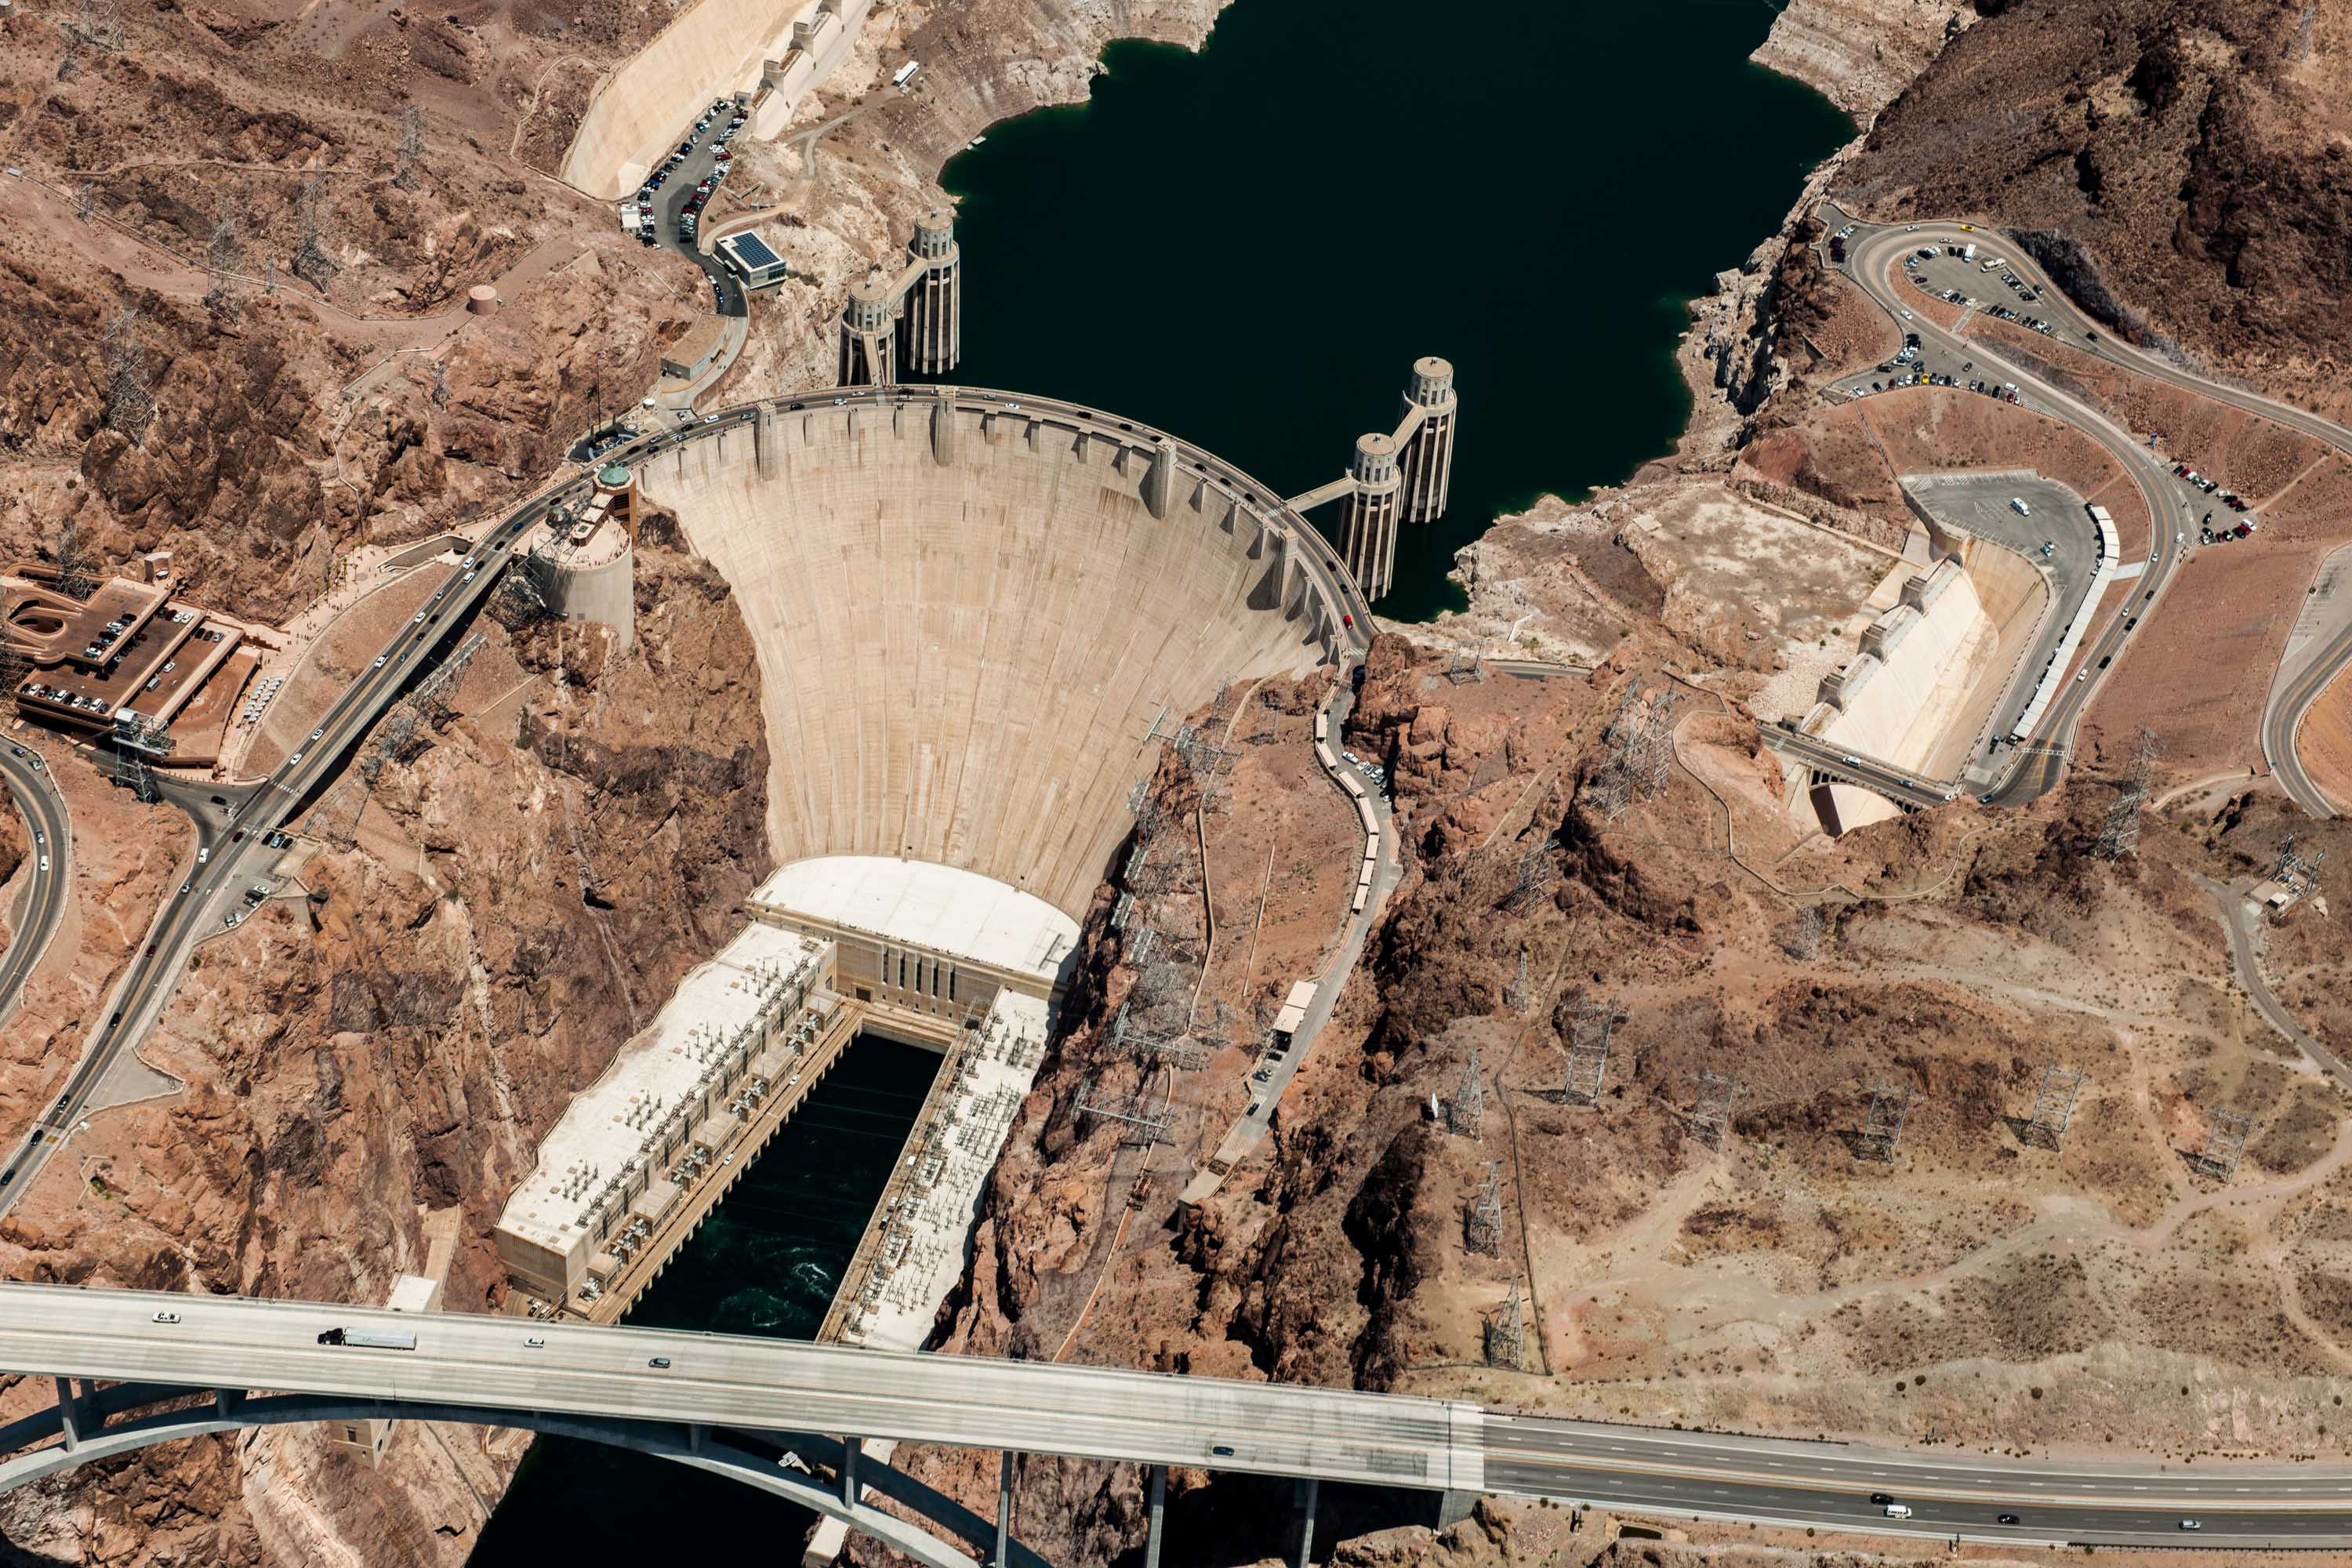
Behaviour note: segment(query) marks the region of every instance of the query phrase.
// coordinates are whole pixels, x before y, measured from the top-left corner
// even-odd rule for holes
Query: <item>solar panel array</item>
[[[782,258],[754,233],[748,232],[729,237],[725,243],[731,247],[745,266],[756,271],[782,265]]]

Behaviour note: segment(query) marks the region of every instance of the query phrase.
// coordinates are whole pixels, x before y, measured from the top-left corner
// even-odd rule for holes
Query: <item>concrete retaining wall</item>
[[[637,187],[656,163],[683,139],[701,111],[718,98],[760,88],[766,62],[787,55],[795,22],[817,17],[817,0],[698,0],[602,84],[588,106],[562,165],[562,179],[601,199],[614,200]],[[751,129],[756,135],[781,130],[794,102],[844,58],[870,7],[871,0],[843,0],[841,16],[826,20],[815,57],[790,62],[791,94],[772,93]]]

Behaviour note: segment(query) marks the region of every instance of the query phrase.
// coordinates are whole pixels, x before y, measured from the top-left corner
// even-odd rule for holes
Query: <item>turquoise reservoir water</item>
[[[1762,0],[1520,0],[1465,10],[1383,0],[1235,0],[1201,54],[1137,43],[1113,45],[1088,101],[1000,125],[948,167],[964,258],[963,362],[952,379],[1075,399],[1174,430],[1292,495],[1340,473],[1360,432],[1392,428],[1412,361],[1431,353],[1454,362],[1462,407],[1451,510],[1438,524],[1407,531],[1384,615],[1423,619],[1460,600],[1444,577],[1455,549],[1546,491],[1576,496],[1671,449],[1687,416],[1689,399],[1671,358],[1691,300],[1775,229],[1813,164],[1853,133],[1851,121],[1814,92],[1748,63],[1774,14]],[[1311,515],[1328,532],[1337,526],[1336,504]]]
[[[807,1339],[817,1330],[939,1066],[938,1055],[868,1036],[857,1041],[632,1311],[629,1325]],[[779,1500],[678,1465],[593,1444],[545,1437],[536,1441],[469,1560],[471,1568],[544,1568],[547,1564],[666,1563],[728,1542],[730,1553],[760,1545],[760,1561],[795,1561],[812,1514]]]

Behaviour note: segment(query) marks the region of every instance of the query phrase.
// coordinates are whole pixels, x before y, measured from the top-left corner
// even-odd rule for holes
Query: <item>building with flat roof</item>
[[[867,856],[830,856],[799,861],[777,870],[746,902],[754,917],[837,944],[836,985],[845,995],[930,1018],[950,1020],[988,1008],[1003,987],[1043,1000],[1057,999],[1075,952],[1079,929],[1076,920],[1043,900],[982,875],[934,862]]]
[[[1318,990],[1317,983],[1312,980],[1301,980],[1292,985],[1273,1026],[1274,1034],[1286,1039],[1295,1034],[1303,1023],[1307,1010],[1313,1005]]]
[[[824,987],[831,955],[825,944],[773,925],[755,921],[715,957],[688,973],[652,1026],[627,1042],[596,1082],[578,1095],[541,1146],[537,1168],[511,1194],[496,1231],[497,1248],[512,1279],[546,1301],[560,1305],[585,1289],[592,1300],[689,1194],[760,1101],[792,1078],[799,1047],[837,1003]]]
[[[229,704],[217,689],[201,705],[195,700],[219,679],[231,696],[253,665],[241,626],[173,597],[167,560],[161,571],[152,560],[142,564],[153,582],[110,576],[81,601],[58,588],[55,570],[26,563],[0,577],[6,602],[0,633],[31,667],[10,693],[20,714],[43,724],[88,736],[154,733],[168,729],[195,704],[209,732],[224,726]],[[174,749],[174,758],[206,762],[217,753],[217,734],[188,736],[193,744]]]
[[[771,243],[755,228],[727,236],[717,242],[714,247],[723,265],[742,281],[746,289],[759,289],[782,282],[790,274],[786,262]]]
[[[714,314],[697,317],[681,337],[663,350],[660,364],[661,375],[673,380],[690,381],[703,374],[717,360],[725,343],[721,319]]]

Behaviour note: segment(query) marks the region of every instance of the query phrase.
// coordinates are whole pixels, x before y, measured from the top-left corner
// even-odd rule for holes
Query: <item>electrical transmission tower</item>
[[[1824,922],[1822,908],[1818,905],[1807,905],[1800,909],[1790,933],[1784,942],[1784,951],[1792,958],[1801,961],[1811,961],[1818,955]]]
[[[102,353],[107,373],[108,387],[103,426],[126,436],[135,444],[140,441],[154,410],[143,351],[137,335],[138,312],[125,305],[110,319],[102,334]]]
[[[1603,736],[1610,752],[1589,784],[1596,811],[1612,823],[1621,818],[1629,803],[1631,782],[1629,757],[1639,725],[1634,708],[1639,690],[1638,682],[1628,689]]]
[[[417,679],[404,700],[426,718],[440,718],[446,712],[446,694],[462,677],[486,640],[486,633],[474,632],[449,655]]]
[[[31,672],[31,663],[28,652],[4,631],[0,629],[0,693],[14,692]]]
[[[85,180],[79,183],[76,188],[77,212],[78,219],[86,224],[89,222],[95,212],[94,183]]]
[[[207,307],[217,308],[227,303],[234,294],[233,275],[241,258],[235,214],[228,211],[216,219],[210,232],[207,247],[208,289],[204,301]]]
[[[1089,1100],[1093,1089],[1090,1084],[1083,1087],[1074,1112],[1082,1121],[1088,1118],[1113,1121],[1121,1124],[1121,1143],[1129,1146],[1145,1146],[1169,1140],[1173,1119],[1172,1112],[1139,1113],[1133,1110],[1120,1110]]]
[[[82,41],[91,47],[110,52],[119,50],[122,41],[119,0],[79,0],[74,30]]]
[[[424,149],[421,109],[413,103],[403,110],[400,118],[400,135],[397,149],[397,169],[393,181],[394,184],[404,191],[414,191],[418,184],[417,172]]]
[[[1464,1066],[1454,1095],[1445,1109],[1449,1133],[1475,1141],[1482,1140],[1485,1098],[1478,1049],[1474,1046]]]
[[[1615,1026],[1627,1016],[1614,1004],[1585,1001],[1577,1003],[1571,1023],[1567,1075],[1560,1097],[1563,1101],[1598,1105],[1604,1086],[1612,1037]]]
[[[1512,982],[1506,987],[1503,999],[1506,1008],[1513,1012],[1523,1011],[1528,1002],[1529,972],[1529,953],[1524,946],[1519,951],[1517,973]]]
[[[2143,725],[2137,730],[2134,758],[2116,800],[2111,805],[2093,852],[2099,858],[2112,860],[2136,854],[2140,833],[2142,807],[2151,784],[2155,764],[2162,748],[2155,733]]]
[[[1694,1106],[1690,1113],[1690,1122],[1701,1137],[1712,1146],[1719,1147],[1723,1136],[1730,1125],[1733,1107],[1744,1085],[1738,1078],[1708,1071],[1701,1075]]]
[[[2022,1141],[2057,1149],[2071,1123],[2071,1118],[2085,1077],[2082,1071],[2055,1064],[2046,1066],[2038,1087],[2033,1113],[2021,1136]]]
[[[175,740],[164,730],[136,720],[128,722],[119,721],[111,736],[110,773],[114,783],[131,791],[143,804],[152,804],[159,796],[150,765],[150,759],[168,759],[175,750]]]
[[[1550,885],[1553,868],[1550,859],[1550,853],[1559,847],[1559,836],[1554,832],[1526,849],[1518,858],[1514,885],[1501,904],[1502,910],[1515,917],[1523,915],[1541,899]]]
[[[1595,806],[1609,822],[1618,821],[1633,797],[1651,798],[1663,787],[1673,763],[1672,715],[1681,695],[1670,685],[1660,689],[1643,708],[1638,682],[1628,690],[1604,735],[1610,752],[1590,784]]]
[[[96,587],[96,574],[88,537],[75,513],[63,514],[51,541],[57,573],[57,587],[60,592],[77,600],[87,600]]]
[[[1680,699],[1680,692],[1670,685],[1663,688],[1652,701],[1627,758],[1633,787],[1643,799],[1654,798],[1665,784],[1673,763],[1672,714]]]
[[[1881,1082],[1872,1088],[1872,1100],[1860,1138],[1863,1153],[1890,1163],[1898,1146],[1916,1092],[1908,1086]]]
[[[1484,1327],[1484,1352],[1486,1364],[1518,1371],[1524,1366],[1525,1332],[1524,1306],[1519,1281],[1515,1277],[1507,1299],[1486,1321]]]
[[[2218,1110],[2211,1113],[2212,1124],[2203,1149],[2197,1159],[2200,1168],[2224,1184],[2232,1180],[2251,1131],[2251,1114],[2233,1110]]]
[[[338,268],[326,250],[325,238],[331,215],[331,199],[324,174],[314,174],[303,182],[298,196],[298,220],[300,240],[293,263],[293,271],[323,293]]]
[[[1471,1251],[1491,1257],[1499,1256],[1502,1232],[1502,1212],[1499,1194],[1499,1173],[1503,1161],[1488,1161],[1486,1180],[1468,1208],[1465,1218],[1467,1245]]]

